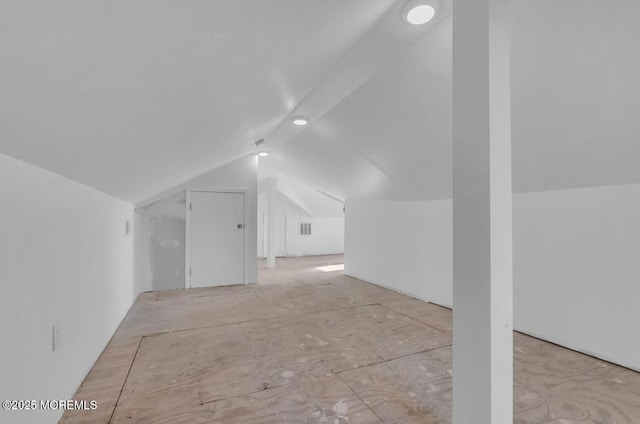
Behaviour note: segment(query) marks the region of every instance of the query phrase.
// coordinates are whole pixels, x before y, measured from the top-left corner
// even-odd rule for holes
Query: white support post
[[[453,385],[453,424],[513,424],[512,216],[509,39],[508,0],[454,0],[453,5],[453,293],[454,310],[453,345],[454,372]]]
[[[267,268],[275,268],[276,232],[276,214],[275,207],[276,185],[276,181],[275,177],[271,177],[269,182],[268,195],[268,209],[267,213],[268,217],[268,229],[267,252]]]

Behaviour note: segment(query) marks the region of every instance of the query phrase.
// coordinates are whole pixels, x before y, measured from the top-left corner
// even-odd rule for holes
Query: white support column
[[[275,207],[276,185],[276,181],[275,177],[271,177],[269,182],[268,197],[268,212],[267,210],[268,218],[268,229],[267,252],[267,268],[275,268],[276,232],[276,214]]]
[[[453,355],[454,361],[453,424],[513,424],[512,216],[509,39],[508,0],[453,0],[453,244],[454,316]]]

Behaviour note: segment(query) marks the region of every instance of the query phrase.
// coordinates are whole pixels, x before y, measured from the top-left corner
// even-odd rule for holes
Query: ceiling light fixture
[[[304,117],[300,116],[299,116],[292,118],[292,122],[296,125],[300,126],[304,126],[308,124],[308,119]]]
[[[259,152],[258,155],[258,156],[263,157],[265,157],[269,155],[269,153],[264,151],[263,152]]]
[[[424,3],[416,4],[413,1],[409,6],[404,16],[407,22],[413,25],[421,25],[426,23],[432,20],[435,15],[435,10],[433,6]]]

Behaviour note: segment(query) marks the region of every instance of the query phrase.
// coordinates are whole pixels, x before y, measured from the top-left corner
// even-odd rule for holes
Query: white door
[[[201,287],[240,284],[244,283],[244,193],[192,191],[191,196],[190,227],[191,287]]]

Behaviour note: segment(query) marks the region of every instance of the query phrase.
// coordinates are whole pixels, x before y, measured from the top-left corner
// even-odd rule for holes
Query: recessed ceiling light
[[[292,118],[292,122],[296,125],[301,126],[307,125],[308,123],[308,119],[304,117],[301,116],[297,116],[297,117]]]
[[[432,6],[425,4],[418,4],[409,9],[406,15],[406,19],[410,24],[415,25],[421,25],[426,23],[433,19],[435,14],[435,10]]]
[[[265,157],[269,155],[269,154],[270,153],[266,152],[262,151],[264,152],[260,152],[259,151],[258,156],[263,157]]]

